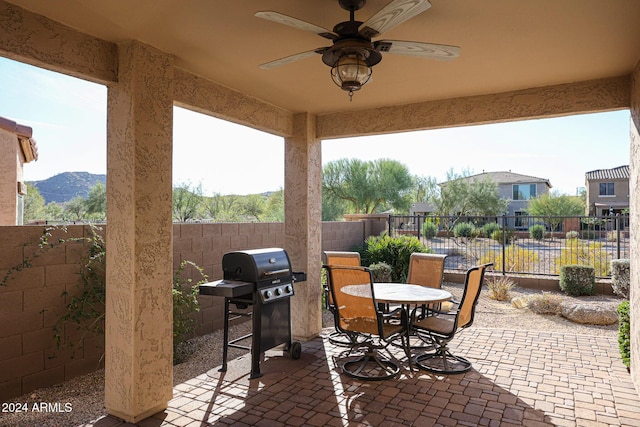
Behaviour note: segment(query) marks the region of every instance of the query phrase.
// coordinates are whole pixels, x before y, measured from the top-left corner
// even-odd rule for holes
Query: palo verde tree
[[[409,201],[407,195],[412,186],[412,177],[407,167],[398,161],[387,159],[380,159],[373,161],[364,161],[357,159],[342,159],[327,163],[323,169],[323,195],[331,199],[346,201],[354,213],[373,213],[384,206],[389,206],[400,210],[407,209]]]
[[[543,218],[548,222],[552,231],[555,231],[563,220],[562,216],[577,216],[585,214],[585,203],[583,198],[579,196],[571,196],[554,191],[556,192],[546,193],[530,200],[528,205],[527,212],[530,215]]]
[[[203,202],[203,195],[202,186],[199,185],[193,189],[189,183],[183,183],[173,188],[172,201],[172,207],[173,219],[177,221],[182,222],[197,218],[198,211]]]

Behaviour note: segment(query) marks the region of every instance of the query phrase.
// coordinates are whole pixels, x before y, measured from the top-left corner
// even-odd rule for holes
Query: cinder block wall
[[[62,315],[71,296],[61,297],[63,291],[73,294],[77,289],[81,261],[90,245],[69,241],[75,238],[92,236],[88,226],[67,226],[67,233],[57,232],[48,239],[52,243],[64,238],[66,243],[41,251],[39,245],[45,226],[12,226],[0,227],[0,281],[12,267],[27,262],[30,266],[14,273],[5,286],[0,286],[0,403],[39,388],[53,385],[100,368],[104,345],[104,337],[84,336],[84,347],[72,356],[70,351],[57,351],[53,336],[53,327]],[[184,259],[201,266],[211,281],[222,278],[221,260],[224,253],[235,250],[284,246],[284,223],[231,223],[227,224],[174,224],[173,232],[174,258],[174,271]],[[323,250],[348,250],[364,241],[363,224],[359,222],[323,222]],[[196,334],[203,335],[222,328],[223,316],[223,299],[213,297],[199,296],[200,310],[196,315],[198,323]],[[66,332],[67,339],[80,339],[75,329],[68,328]],[[198,280],[198,273],[187,269],[187,277]]]

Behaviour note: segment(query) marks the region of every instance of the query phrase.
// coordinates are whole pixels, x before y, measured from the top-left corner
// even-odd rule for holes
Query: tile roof
[[[32,128],[27,126],[21,125],[7,118],[0,116],[0,128],[16,135],[18,139],[26,163],[38,159],[38,148],[36,143],[32,136]]]
[[[460,179],[470,180],[474,181],[479,180],[481,181],[488,178],[497,184],[506,184],[529,183],[546,183],[550,189],[552,186],[548,179],[514,173],[510,171],[497,171],[495,172],[482,172],[482,173],[461,178]],[[448,182],[444,182],[439,185],[445,184]]]
[[[590,171],[585,173],[586,180],[591,180],[614,179],[630,179],[630,170],[629,165],[624,165],[615,168],[609,169],[601,169]]]

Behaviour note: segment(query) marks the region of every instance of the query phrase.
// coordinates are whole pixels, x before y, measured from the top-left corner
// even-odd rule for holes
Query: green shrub
[[[482,226],[481,230],[481,234],[486,237],[491,237],[494,232],[502,229],[502,228],[499,224],[494,222],[490,222]]]
[[[432,222],[428,221],[423,224],[423,228],[422,231],[425,238],[430,239],[434,238],[437,236],[437,232],[438,230],[437,225]]]
[[[570,231],[566,233],[565,238],[568,239],[576,239],[580,236],[579,235],[578,231]]]
[[[597,239],[598,237],[597,233],[593,230],[586,230],[582,231],[582,239],[591,240]]]
[[[468,238],[473,237],[477,237],[478,233],[476,227],[472,223],[466,222],[456,224],[453,228],[453,232],[455,237],[464,237]]]
[[[201,267],[190,261],[183,260],[174,275],[172,292],[173,298],[173,346],[174,364],[183,362],[191,353],[191,349],[188,345],[188,340],[193,337],[193,333],[196,326],[195,312],[199,311],[199,304],[197,298],[199,291],[199,285],[206,282],[208,278]],[[190,267],[198,279],[196,284],[191,277],[186,277],[186,268]]]
[[[543,239],[545,234],[545,228],[543,225],[539,224],[535,224],[529,228],[529,234],[531,239],[538,240],[538,241]]]
[[[411,254],[415,252],[422,252],[427,253],[431,250],[423,245],[416,236],[403,235],[396,237],[390,237],[386,233],[379,236],[372,236],[367,239],[361,253],[361,259],[362,265],[370,265],[378,263],[385,263],[392,267],[392,282],[403,282],[406,278]]]
[[[629,369],[631,360],[630,357],[630,305],[629,301],[623,301],[617,308],[619,329],[618,340],[621,357],[624,365]]]
[[[630,274],[630,259],[616,259],[611,261],[611,267],[612,289],[615,294],[627,299],[629,298]]]
[[[498,229],[494,231],[493,231],[490,236],[491,239],[501,243],[503,242],[503,231],[502,229]],[[505,241],[508,243],[513,242],[514,238],[513,230],[509,229],[506,229],[506,237]]]
[[[385,263],[376,263],[369,266],[372,276],[374,282],[381,283],[385,283],[392,282],[392,270],[391,266]]]
[[[560,271],[559,286],[562,291],[571,296],[592,295],[594,291],[595,281],[595,272],[594,267],[582,265],[566,265],[561,267]]]

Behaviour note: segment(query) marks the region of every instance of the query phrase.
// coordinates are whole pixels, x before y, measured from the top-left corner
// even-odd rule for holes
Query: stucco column
[[[0,167],[0,225],[5,226],[16,226],[17,194],[18,143],[16,135],[12,133],[0,128]]]
[[[294,127],[293,136],[285,139],[285,247],[290,257],[294,271],[306,271],[308,280],[295,286],[295,296],[291,299],[292,333],[296,339],[307,340],[318,335],[322,329],[320,272],[321,264],[321,212],[322,176],[321,141],[316,138],[316,117],[309,114],[297,114],[294,118]]]
[[[108,413],[130,422],[136,422],[166,408],[172,396],[172,212],[172,98],[173,62],[172,57],[136,41],[119,45],[119,83],[109,88],[108,99],[107,166],[107,202],[108,224],[106,228],[107,260],[106,280],[107,284],[106,319],[105,400]]]
[[[638,392],[640,395],[640,199],[638,195],[640,191],[640,62],[635,68],[632,78],[631,98],[630,149],[630,236],[631,240],[630,255],[630,269],[631,273],[630,290],[630,317],[631,329],[630,333],[631,343],[631,372],[633,381]]]

